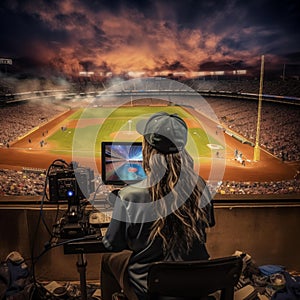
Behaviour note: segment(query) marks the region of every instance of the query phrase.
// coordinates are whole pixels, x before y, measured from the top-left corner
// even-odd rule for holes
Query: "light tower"
[[[261,113],[262,99],[263,84],[264,66],[264,55],[262,55],[261,58],[261,63],[260,78],[259,97],[258,106],[257,125],[256,138],[254,150],[254,156],[253,160],[255,161],[259,161],[260,159],[260,150],[259,146],[260,130]]]

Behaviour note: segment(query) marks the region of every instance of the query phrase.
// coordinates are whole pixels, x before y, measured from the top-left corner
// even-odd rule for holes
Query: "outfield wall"
[[[207,246],[212,257],[219,257],[233,254],[236,250],[247,252],[258,265],[271,264],[278,264],[286,266],[290,270],[300,271],[300,238],[300,198],[294,199],[280,199],[274,202],[258,199],[254,202],[249,199],[240,202],[236,198],[215,202],[215,210],[216,226],[209,230]],[[4,204],[0,205],[0,234],[1,240],[0,255],[1,261],[12,251],[18,251],[26,258],[30,258],[35,232],[37,237],[34,242],[34,252],[37,256],[43,249],[49,238],[47,231],[42,223],[36,231],[36,226],[40,209],[37,199],[23,200],[27,203]],[[39,280],[79,280],[79,275],[76,268],[77,255],[64,255],[62,247],[57,247],[47,252],[38,262],[36,269],[36,273]],[[99,279],[99,267],[101,254],[87,254],[87,280],[95,280]],[[51,229],[56,217],[56,205],[46,205],[44,211],[45,222]]]

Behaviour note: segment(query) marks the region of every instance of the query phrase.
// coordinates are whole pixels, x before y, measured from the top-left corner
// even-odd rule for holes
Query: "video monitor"
[[[115,142],[102,142],[101,147],[101,157],[102,179],[104,184],[111,185],[123,185],[132,184],[142,180],[146,177],[142,164],[143,157],[142,154],[142,142]]]

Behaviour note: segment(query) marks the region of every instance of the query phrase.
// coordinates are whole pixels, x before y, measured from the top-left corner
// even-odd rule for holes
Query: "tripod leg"
[[[83,300],[87,300],[87,296],[86,279],[86,270],[87,262],[85,258],[85,254],[83,253],[79,253],[77,259],[77,264],[76,262],[78,272],[80,275],[80,280],[81,298]]]

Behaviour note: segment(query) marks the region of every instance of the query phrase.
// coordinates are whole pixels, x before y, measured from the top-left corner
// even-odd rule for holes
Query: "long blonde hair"
[[[191,248],[195,239],[204,242],[205,236],[203,225],[208,223],[205,212],[201,203],[205,183],[201,179],[194,171],[192,158],[185,149],[177,153],[167,154],[161,154],[144,139],[143,148],[143,166],[147,174],[149,183],[149,191],[152,201],[163,199],[165,201],[159,201],[159,216],[152,226],[149,241],[158,236],[162,238],[164,250],[168,252],[175,248],[180,253],[187,253]]]

